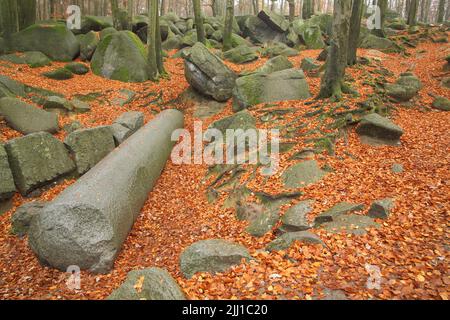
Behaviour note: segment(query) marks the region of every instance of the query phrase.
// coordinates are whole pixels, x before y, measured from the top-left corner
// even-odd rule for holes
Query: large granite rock
[[[233,91],[233,110],[238,111],[262,103],[270,103],[289,100],[302,100],[311,97],[308,84],[302,71],[295,69],[288,69],[280,71],[274,72],[270,74],[256,73],[236,79],[236,85]]]
[[[19,51],[40,51],[53,60],[62,61],[72,61],[79,53],[80,49],[80,45],[74,34],[62,23],[43,23],[29,26],[29,27],[17,33],[12,36],[12,42],[15,49]]]
[[[187,54],[185,58],[185,75],[188,82],[192,87],[204,95],[209,96],[218,101],[225,101],[231,98],[233,89],[235,84],[236,74],[225,65],[222,60],[212,53],[201,43],[196,43]]]
[[[258,43],[262,44],[271,41],[275,42],[279,41],[283,42],[286,41],[286,36],[284,32],[280,32],[273,29],[262,20],[256,16],[249,16],[245,21],[243,28],[243,33],[244,37],[249,37],[254,43]]]
[[[185,295],[176,281],[165,269],[155,268],[149,268],[147,269],[130,271],[127,276],[125,282],[108,297],[108,300],[186,300]]]
[[[51,61],[46,55],[41,52],[35,51],[29,51],[24,53],[22,58],[23,58],[26,63],[32,68],[36,68],[51,65]]]
[[[74,156],[74,160],[77,167],[77,172],[81,175],[85,173],[93,167],[99,162],[115,148],[115,143],[112,130],[110,126],[102,126],[94,128],[77,130],[69,134],[66,138],[64,142]]]
[[[46,204],[46,202],[38,201],[32,201],[22,205],[16,210],[11,219],[11,233],[21,237],[27,235],[28,231],[33,219],[38,215],[39,215],[43,208]]]
[[[250,223],[246,230],[250,235],[257,237],[261,237],[273,229],[280,219],[280,216],[277,209],[264,208],[257,216],[250,220]]]
[[[288,232],[283,234],[268,244],[266,248],[267,251],[271,251],[286,250],[290,247],[297,241],[302,242],[308,244],[320,244],[325,246],[325,243],[316,235],[308,231],[298,231],[296,232]]]
[[[414,97],[419,92],[422,87],[421,81],[413,74],[408,72],[409,73],[404,73],[400,75],[399,79],[393,84],[386,84],[385,86],[387,95],[399,102],[403,102],[408,101]]]
[[[387,219],[390,215],[392,208],[393,210],[394,204],[394,200],[390,198],[384,198],[386,199],[377,200],[373,202],[370,209],[369,208],[368,216],[374,218]]]
[[[83,61],[90,61],[97,47],[100,40],[99,37],[98,33],[96,33],[92,31],[90,31],[80,39],[80,56]]]
[[[6,151],[3,145],[0,143],[0,202],[10,199],[15,193],[16,189],[13,178]]]
[[[342,202],[337,204],[331,208],[323,212],[316,217],[314,221],[315,225],[320,225],[320,224],[332,221],[338,217],[349,213],[355,211],[359,211],[364,209],[364,205],[360,204],[355,204],[346,202]]]
[[[351,214],[346,215],[342,215],[338,216],[331,221],[321,224],[321,228],[322,228],[331,233],[343,233],[357,235],[363,235],[367,233],[367,229],[374,228],[378,228],[381,226],[373,220],[373,218],[367,216]]]
[[[224,52],[223,57],[227,60],[237,64],[241,64],[253,61],[258,59],[258,56],[255,49],[249,47],[245,45],[242,45]]]
[[[258,13],[258,18],[265,22],[270,28],[281,33],[283,33],[287,31],[289,27],[289,22],[282,15],[275,13],[277,12],[267,10],[263,10]]]
[[[63,143],[46,132],[39,132],[11,140],[5,145],[15,182],[20,192],[24,195],[26,195],[33,190],[49,183],[71,172],[75,169],[75,165]]]
[[[312,211],[311,207],[315,200],[306,200],[300,202],[294,206],[288,209],[286,213],[282,216],[282,223],[281,230],[287,232],[304,231],[311,228],[311,225],[308,220],[307,215]]]
[[[327,173],[321,169],[318,164],[316,160],[308,160],[296,164],[288,168],[282,175],[282,179],[285,187],[290,188],[298,188],[307,186],[307,185],[315,183],[321,180]]]
[[[142,112],[130,111],[132,112],[125,112],[115,120],[111,127],[113,134],[113,136],[117,146],[122,143],[132,135],[139,129],[144,125],[144,116]]]
[[[245,130],[250,129],[254,129],[256,125],[256,120],[247,110],[243,110],[232,115],[221,119],[214,122],[210,125],[210,128],[218,129],[220,131],[224,134],[226,134],[226,130],[229,129],[235,130],[240,129]]]
[[[280,55],[275,57],[268,60],[265,64],[254,71],[253,73],[261,73],[268,74],[288,69],[294,68],[293,64],[288,60],[286,56]]]
[[[24,97],[26,96],[25,87],[23,84],[6,76],[4,76],[0,74],[0,98],[5,97]]]
[[[143,82],[149,80],[148,72],[147,55],[145,47],[136,35],[129,31],[122,31],[108,35],[99,42],[91,61],[91,68],[94,73],[105,78],[127,82]]]
[[[373,49],[380,50],[386,52],[400,53],[403,50],[394,42],[393,41],[386,38],[377,37],[376,35],[369,33],[367,33],[363,38],[360,45],[361,48],[369,49]]]
[[[220,239],[210,239],[196,242],[184,250],[180,257],[180,265],[181,271],[186,278],[191,278],[196,272],[225,272],[232,266],[240,264],[242,259],[252,259],[247,249],[243,246],[235,243]]]
[[[400,138],[403,134],[403,130],[398,126],[392,122],[388,119],[381,116],[375,113],[364,116],[360,123],[356,130],[356,131],[361,138],[364,143],[373,144],[400,145]]]
[[[0,115],[3,115],[9,126],[22,133],[27,134],[43,131],[54,133],[59,130],[58,117],[57,115],[38,108],[28,104],[16,98],[5,97],[0,99]]]

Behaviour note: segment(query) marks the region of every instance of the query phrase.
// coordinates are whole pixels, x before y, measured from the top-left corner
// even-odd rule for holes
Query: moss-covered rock
[[[294,67],[292,63],[288,60],[286,56],[280,55],[270,59],[262,66],[253,72],[269,74],[275,72],[293,68]]]
[[[113,21],[111,16],[107,17],[100,16],[84,15],[82,17],[81,25],[81,29],[79,30],[74,30],[75,35],[76,34],[85,34],[91,31],[97,31],[95,32],[101,31],[104,29],[109,28],[113,26]]]
[[[82,63],[76,62],[73,62],[66,64],[64,68],[68,69],[70,71],[74,74],[81,75],[83,75],[89,72],[89,67]]]
[[[43,73],[42,75],[50,79],[57,80],[67,80],[73,78],[73,73],[69,70],[65,68],[59,68],[54,70]]]
[[[421,90],[422,86],[421,80],[414,75],[415,74],[409,73],[402,73],[399,78],[394,84],[386,84],[385,87],[387,95],[396,100],[402,102],[408,101],[414,97]]]
[[[281,55],[288,57],[296,56],[300,53],[298,51],[294,49],[289,47],[285,44],[280,42],[277,42],[265,48],[262,52],[262,56],[266,56],[270,58]]]
[[[327,173],[321,170],[318,164],[315,160],[308,160],[296,164],[288,168],[282,175],[282,179],[284,184],[286,188],[298,188],[307,186],[307,185],[315,183],[321,180]]]
[[[377,144],[396,145],[400,145],[400,138],[403,134],[403,130],[398,126],[388,119],[377,114],[373,113],[363,117],[356,131],[361,138],[363,142],[366,142],[370,144]]]
[[[319,69],[320,67],[320,65],[315,63],[313,58],[304,58],[301,63],[301,69],[306,72],[308,72]]]
[[[393,41],[386,38],[377,37],[377,36],[370,33],[368,33],[362,40],[360,46],[361,48],[370,49],[375,49],[391,53],[391,52],[395,53],[399,53],[403,51],[403,49],[394,42]]]
[[[241,64],[253,61],[258,59],[257,51],[253,48],[251,48],[245,45],[242,45],[227,51],[222,55],[225,59],[237,64]]]
[[[99,36],[100,38],[100,40],[103,40],[106,36],[119,32],[113,27],[109,27],[104,29],[100,32]]]
[[[51,61],[46,55],[41,52],[35,51],[24,52],[23,58],[28,65],[32,68],[36,68],[51,65]]]
[[[96,74],[106,78],[126,82],[143,82],[149,79],[148,74],[147,53],[145,48],[137,36],[129,31],[121,31],[116,33],[108,35],[99,43],[91,61],[91,69]]]
[[[83,61],[90,61],[96,49],[99,42],[99,34],[92,31],[90,31],[80,39],[80,56]]]
[[[311,26],[306,27],[302,33],[302,38],[305,44],[308,49],[320,49],[325,47],[325,43],[323,39],[321,30],[319,26],[313,25],[309,25]]]
[[[13,47],[19,51],[40,51],[53,60],[62,61],[72,61],[79,53],[80,49],[80,45],[74,34],[67,28],[65,24],[59,23],[42,23],[33,25],[13,35],[12,38]]]
[[[0,144],[0,202],[10,199],[15,193],[16,189],[13,177],[9,163],[7,154],[3,144]]]
[[[450,100],[444,97],[436,97],[432,104],[433,108],[444,111],[450,111]]]

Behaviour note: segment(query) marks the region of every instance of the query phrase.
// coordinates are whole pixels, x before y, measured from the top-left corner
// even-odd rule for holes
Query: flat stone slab
[[[233,266],[240,264],[242,259],[252,259],[248,251],[244,246],[228,241],[220,239],[210,239],[196,242],[184,250],[180,258],[180,268],[185,277],[189,279],[197,272],[208,272],[212,273],[219,272],[224,272]]]
[[[11,233],[21,237],[27,234],[32,221],[42,210],[46,203],[41,201],[32,201],[22,205],[16,210],[11,219]]]
[[[325,171],[321,170],[316,160],[309,160],[302,162],[298,163],[288,168],[282,175],[282,179],[284,184],[286,188],[297,188],[304,187],[311,184],[315,183],[319,181],[326,175]]]
[[[299,231],[297,232],[288,232],[283,234],[279,237],[271,242],[267,245],[266,250],[271,251],[286,250],[296,241],[303,242],[309,244],[320,244],[325,246],[325,243],[316,235],[308,231]]]
[[[3,115],[9,126],[18,131],[24,134],[27,134],[44,131],[51,133],[55,133],[59,130],[58,117],[56,114],[43,110],[28,104],[16,98],[5,97],[0,99],[0,115]]]
[[[185,300],[186,298],[180,287],[173,277],[164,269],[156,268],[149,268],[147,269],[130,271],[127,276],[125,282],[108,297],[108,300]]]
[[[343,215],[344,215],[350,212],[362,210],[364,209],[364,205],[360,204],[355,204],[346,202],[342,202],[337,204],[331,208],[320,214],[315,218],[315,224],[318,225],[322,223],[333,221],[336,217]]]
[[[50,134],[46,132],[39,132],[11,140],[5,145],[14,179],[17,187],[22,194],[26,195],[33,190],[49,183],[71,172],[75,169],[75,165],[69,155],[68,151],[62,142],[55,138]]]
[[[363,143],[373,144],[400,145],[400,138],[403,134],[403,130],[398,126],[388,119],[379,115],[375,113],[373,113],[363,117],[359,125],[356,130],[361,139]]]
[[[367,233],[366,228],[378,228],[381,226],[371,218],[367,216],[350,214],[352,215],[342,215],[335,218],[332,221],[322,224],[321,227],[329,232],[334,233],[345,233],[357,235],[363,235]]]
[[[311,228],[311,224],[308,222],[307,215],[312,211],[311,207],[315,200],[306,200],[300,202],[294,206],[288,209],[286,213],[283,216],[281,220],[283,224],[282,225],[281,229],[286,232],[304,231]]]
[[[384,198],[386,199],[377,200],[372,204],[370,209],[369,210],[368,215],[373,218],[387,219],[390,215],[391,211],[394,206],[394,202],[393,199],[389,198]]]
[[[74,156],[78,174],[82,175],[93,167],[99,162],[115,148],[115,144],[112,130],[110,126],[102,126],[94,128],[77,130],[69,134],[66,138],[64,142],[68,147]]]

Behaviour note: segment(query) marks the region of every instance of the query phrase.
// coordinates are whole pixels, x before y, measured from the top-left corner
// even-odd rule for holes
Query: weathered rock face
[[[139,129],[144,125],[144,117],[143,113],[139,112],[132,111],[123,113],[120,117],[116,119],[111,127],[115,141],[117,146],[122,143],[132,135]]]
[[[254,72],[269,74],[275,72],[293,68],[294,67],[292,63],[288,60],[286,56],[281,55],[270,59],[261,67],[255,70]]]
[[[267,56],[271,58],[280,55],[288,57],[296,56],[300,53],[295,49],[288,47],[286,44],[278,42],[277,43],[269,45],[268,47],[263,50],[262,54],[263,56]]]
[[[367,233],[366,229],[371,228],[378,228],[381,226],[371,218],[367,216],[350,214],[348,215],[341,215],[335,218],[331,221],[322,224],[321,227],[329,232],[334,233],[343,233],[358,235],[363,235]]]
[[[296,164],[288,168],[282,175],[282,179],[286,188],[295,188],[304,187],[310,184],[316,183],[323,178],[327,173],[321,170],[316,160],[308,160]]]
[[[370,33],[366,33],[368,34],[362,39],[360,46],[361,48],[370,49],[374,49],[381,50],[385,52],[395,52],[397,53],[402,51],[400,47],[394,42],[386,38],[384,38],[378,37]]]
[[[62,23],[51,23],[47,24],[35,24],[13,35],[13,39],[12,40],[14,48],[19,51],[40,51],[53,60],[62,61],[72,61],[79,53],[80,49],[80,45],[74,34]]]
[[[42,75],[50,79],[57,80],[67,80],[73,78],[73,73],[69,70],[65,68],[59,68],[51,71],[45,72]]]
[[[54,133],[59,130],[58,118],[57,115],[43,110],[28,104],[18,99],[14,98],[5,97],[0,99],[0,115],[3,115],[8,124],[14,129],[25,134],[43,131]]]
[[[309,72],[320,68],[320,65],[316,64],[313,59],[309,58],[306,58],[302,60],[301,65],[301,69],[306,72]]]
[[[291,232],[285,233],[267,245],[266,250],[270,251],[281,250],[285,250],[289,248],[295,241],[303,242],[307,244],[320,244],[325,246],[324,242],[316,235],[310,232],[306,231],[299,231],[295,232]]]
[[[311,207],[315,200],[306,200],[300,202],[294,206],[289,209],[283,216],[281,221],[283,222],[281,229],[286,232],[304,231],[311,228],[311,225],[308,220],[307,215],[312,211]]]
[[[24,52],[23,58],[24,60],[30,67],[35,68],[51,65],[51,61],[46,55],[41,52],[35,51]]]
[[[250,223],[246,230],[250,235],[257,237],[261,237],[273,229],[279,220],[280,216],[277,210],[272,210],[269,208],[264,208],[257,216],[250,220]]]
[[[21,237],[27,234],[32,221],[37,215],[39,215],[43,208],[46,204],[46,202],[37,201],[33,201],[24,204],[18,208],[11,218],[11,233]]]
[[[33,220],[29,233],[29,244],[42,263],[63,270],[72,265],[77,265],[82,269],[97,273],[108,272],[113,267],[114,261],[135,220],[164,167],[174,144],[171,140],[172,131],[183,127],[183,114],[176,110],[165,110],[98,164],[65,190],[54,200],[45,207],[39,217]]]
[[[450,111],[450,100],[444,97],[436,97],[432,104],[432,107],[439,110],[446,111]]]
[[[198,272],[223,272],[227,270],[232,266],[240,264],[242,259],[252,259],[247,249],[241,245],[221,239],[211,239],[196,242],[184,250],[180,257],[180,267],[183,274],[188,279]]]
[[[66,64],[64,68],[68,69],[70,71],[74,74],[81,75],[83,75],[89,72],[89,68],[85,65],[81,63],[75,62],[71,62],[71,63]]]
[[[143,82],[149,79],[148,74],[147,54],[145,48],[142,43],[136,35],[128,31],[121,31],[107,36],[99,42],[91,61],[91,69],[96,74],[106,78],[126,82]]]
[[[9,163],[7,154],[3,145],[0,143],[0,202],[10,199],[14,194],[16,190],[12,174]]]
[[[233,89],[235,84],[236,74],[225,65],[217,56],[213,54],[201,43],[196,43],[188,53],[185,59],[185,75],[188,82],[192,87],[204,95],[209,96],[218,101],[225,101],[231,98]]]
[[[75,169],[75,165],[69,156],[69,154],[63,143],[46,132],[39,132],[11,140],[5,145],[14,179],[15,183],[19,190],[23,195],[27,195],[31,191],[71,172]]]
[[[251,129],[255,128],[256,124],[256,120],[247,110],[243,110],[232,115],[221,119],[216,121],[210,125],[210,128],[219,129],[224,135],[227,129],[234,129],[232,130],[240,129],[244,130]]]
[[[414,97],[419,92],[422,87],[422,83],[414,74],[410,73],[402,73],[399,78],[394,84],[386,84],[385,86],[387,95],[393,98],[397,101],[403,102],[408,101]]]
[[[93,167],[112,151],[115,147],[115,144],[111,127],[107,126],[77,130],[67,136],[64,142],[74,156],[78,174],[82,175]]]
[[[376,144],[399,145],[400,143],[400,138],[403,134],[403,130],[388,119],[381,116],[375,113],[363,116],[360,124],[357,128],[356,131],[361,138],[363,142],[371,144]]]
[[[320,49],[325,47],[325,44],[322,35],[320,27],[315,25],[310,25],[303,30],[302,35],[303,40],[308,49]]]
[[[355,204],[346,202],[342,202],[337,204],[331,208],[320,214],[315,218],[314,223],[317,225],[327,222],[333,221],[333,220],[342,215],[344,215],[350,212],[363,210],[364,209],[364,205],[360,204]]]
[[[273,29],[262,20],[255,16],[250,16],[245,20],[243,31],[244,37],[249,37],[253,42],[258,43],[265,43],[271,41],[277,42],[278,41],[284,42],[286,38],[286,34]]]
[[[233,91],[233,110],[237,111],[262,103],[271,103],[279,101],[308,99],[311,96],[308,84],[302,71],[295,69],[289,69],[267,74],[257,73],[242,77],[236,80],[236,85]]]
[[[253,61],[258,59],[258,55],[256,54],[256,50],[245,45],[242,45],[225,52],[223,56],[225,59],[237,64],[241,64]]]
[[[177,282],[173,278],[166,270],[158,268],[149,268],[147,269],[130,271],[124,283],[109,296],[107,300],[186,300],[185,296]]]
[[[272,11],[264,10],[263,10],[258,13],[258,18],[265,22],[270,28],[281,33],[285,32],[287,31],[289,27],[289,23],[283,16],[276,13]]]
[[[110,27],[103,29],[100,33],[100,40],[102,40],[107,36],[118,32],[115,28],[111,27]]]
[[[377,200],[372,204],[370,209],[368,213],[368,216],[374,218],[387,219],[389,216],[393,207],[394,207],[394,203],[393,199],[389,198],[384,198],[386,199]]]
[[[99,41],[99,36],[96,32],[90,31],[80,39],[80,56],[83,61],[90,61],[95,51],[100,40]]]
[[[0,75],[0,98],[5,97],[17,97],[15,96],[25,97],[26,95],[25,90],[25,86],[21,83],[10,78],[2,75]]]

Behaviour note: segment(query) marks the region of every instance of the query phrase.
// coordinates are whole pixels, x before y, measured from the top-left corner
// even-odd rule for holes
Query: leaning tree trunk
[[[302,18],[305,20],[311,18],[311,17],[314,13],[313,2],[312,0],[303,0],[302,13]]]
[[[205,30],[204,32],[203,18],[200,0],[193,0],[193,3],[195,20],[197,35],[197,40],[202,43],[206,45]]]
[[[224,52],[230,50],[232,47],[232,30],[233,26],[234,10],[234,0],[227,0],[226,5],[226,9],[225,24],[223,38],[223,50]]]
[[[159,31],[157,28],[158,6],[158,0],[148,0],[149,17],[148,34],[147,38],[148,48],[148,64],[149,68],[148,72],[150,80],[154,81],[158,80],[159,76],[158,64],[157,45],[157,38]]]
[[[321,86],[318,98],[327,98],[331,97],[336,100],[340,100],[342,97],[342,92],[347,90],[344,84],[345,69],[347,64],[347,55],[351,13],[351,1],[347,0],[334,0],[333,27],[330,45],[330,50],[325,73],[321,81]]]
[[[443,23],[444,19],[445,11],[445,6],[446,0],[440,0],[439,3],[438,8],[437,23]]]
[[[287,0],[287,1],[289,5],[289,21],[292,22],[294,21],[295,17],[295,0]]]
[[[416,24],[416,19],[418,7],[418,0],[410,0],[409,7],[408,17],[407,24],[411,26],[417,25]]]
[[[347,58],[347,64],[350,66],[356,64],[357,58],[357,50],[359,39],[360,32],[361,28],[361,23],[363,12],[363,0],[353,0],[352,14],[350,23],[349,40]]]
[[[379,30],[378,28],[373,29],[372,33],[379,37],[383,37],[384,38],[386,36],[384,31],[385,19],[387,9],[388,5],[388,1],[386,0],[378,0],[377,3],[378,6],[380,10],[380,26]]]

